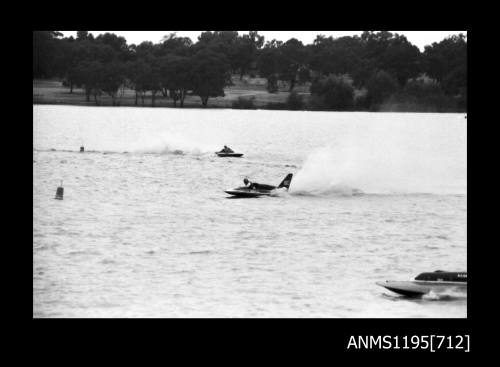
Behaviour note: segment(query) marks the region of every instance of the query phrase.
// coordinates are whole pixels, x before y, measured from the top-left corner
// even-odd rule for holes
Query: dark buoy
[[[62,182],[61,180],[61,185],[57,188],[56,193],[55,199],[62,200],[63,200],[64,188],[62,186]]]
[[[81,146],[80,148],[80,152],[84,152],[84,146]]]

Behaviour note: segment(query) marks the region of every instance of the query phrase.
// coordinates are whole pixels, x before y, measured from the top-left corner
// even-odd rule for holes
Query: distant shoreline
[[[80,88],[74,88],[71,94],[69,87],[63,86],[61,80],[33,79],[33,105],[62,105],[77,106],[108,107],[170,108],[201,109],[223,109],[274,110],[303,111],[330,112],[380,112],[411,113],[467,113],[467,111],[437,111],[430,109],[423,109],[420,105],[413,109],[406,106],[390,106],[380,111],[371,111],[360,109],[355,109],[347,111],[340,111],[309,109],[294,110],[287,108],[285,103],[290,93],[286,87],[281,87],[277,93],[268,93],[263,82],[252,84],[248,83],[248,79],[241,81],[233,79],[234,85],[226,88],[224,97],[210,98],[206,107],[202,107],[200,97],[190,95],[186,97],[183,108],[178,102],[176,106],[171,98],[164,97],[160,94],[156,95],[154,107],[152,104],[152,98],[150,93],[146,94],[144,101],[144,106],[141,98],[135,103],[135,92],[129,89],[123,90],[121,96],[117,97],[117,104],[113,106],[111,97],[107,95],[100,95],[97,106],[94,99],[91,95],[90,101],[86,101],[85,92]],[[299,86],[293,89],[306,101],[310,98],[309,86]],[[232,104],[236,102],[241,98],[247,101],[251,100],[251,108],[236,107]]]
[[[265,81],[258,79],[248,82],[248,77],[241,81],[237,78],[233,78],[234,85],[225,88],[225,97],[219,97],[209,98],[208,104],[206,108],[233,108],[233,102],[237,102],[240,97],[246,100],[252,100],[254,107],[260,109],[267,108],[269,104],[277,105],[284,104],[289,94],[286,88],[282,88],[276,93],[268,93],[265,87]],[[86,101],[86,97],[83,89],[79,88],[74,88],[71,94],[69,87],[63,86],[62,81],[58,80],[42,79],[33,79],[33,104],[55,104],[84,106],[113,106],[111,96],[102,94],[99,98],[99,105],[96,104],[92,95],[90,101]],[[155,99],[155,106],[152,106],[152,97],[150,92],[146,93],[144,100],[144,106],[141,98],[135,103],[136,98],[134,90],[129,89],[125,89],[118,93],[117,102],[119,106],[141,107],[180,107],[179,101],[176,106],[171,98],[167,98],[158,93]],[[183,108],[203,108],[199,96],[188,95],[185,99]],[[297,92],[307,98],[309,98],[308,85],[295,88]]]

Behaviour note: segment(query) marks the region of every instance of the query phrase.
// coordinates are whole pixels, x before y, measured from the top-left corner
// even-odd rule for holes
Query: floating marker
[[[80,148],[80,152],[84,152],[84,146],[81,146]]]
[[[62,179],[61,181],[61,185],[57,188],[56,193],[55,199],[62,200],[63,200],[64,188],[62,186]]]

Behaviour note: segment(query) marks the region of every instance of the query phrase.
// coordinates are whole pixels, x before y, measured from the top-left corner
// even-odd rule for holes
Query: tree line
[[[102,94],[110,95],[114,106],[126,87],[135,91],[135,104],[144,104],[146,93],[151,94],[151,105],[155,105],[156,97],[172,98],[175,106],[183,107],[186,94],[199,96],[202,106],[206,107],[210,97],[224,96],[224,88],[231,85],[231,74],[257,76],[267,79],[267,92],[277,93],[279,84],[285,83],[291,93],[286,105],[292,109],[344,110],[425,109],[440,111],[461,111],[467,109],[467,39],[463,34],[454,35],[425,47],[423,53],[402,35],[385,31],[379,32],[364,32],[360,35],[336,38],[318,35],[312,44],[305,45],[294,37],[285,42],[275,40],[267,41],[255,30],[242,35],[235,31],[202,32],[195,44],[188,37],[179,37],[174,33],[168,34],[157,44],[147,41],[141,43],[128,45],[126,39],[109,32],[95,37],[87,31],[78,31],[76,37],[62,37],[61,33],[53,31],[33,31],[33,78],[63,78],[71,93],[75,87],[84,88],[87,101],[94,100],[97,105]],[[309,85],[310,94],[307,104],[294,90],[297,85]]]

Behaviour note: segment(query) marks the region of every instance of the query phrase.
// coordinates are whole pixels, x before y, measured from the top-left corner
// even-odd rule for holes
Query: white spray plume
[[[365,193],[387,194],[429,193],[438,194],[466,194],[466,153],[462,146],[458,146],[462,141],[448,141],[444,138],[439,139],[417,130],[402,133],[402,130],[387,131],[374,128],[363,134],[347,134],[341,137],[333,144],[315,149],[307,157],[300,171],[295,175],[290,189],[290,193],[313,194],[356,194],[358,189]]]

